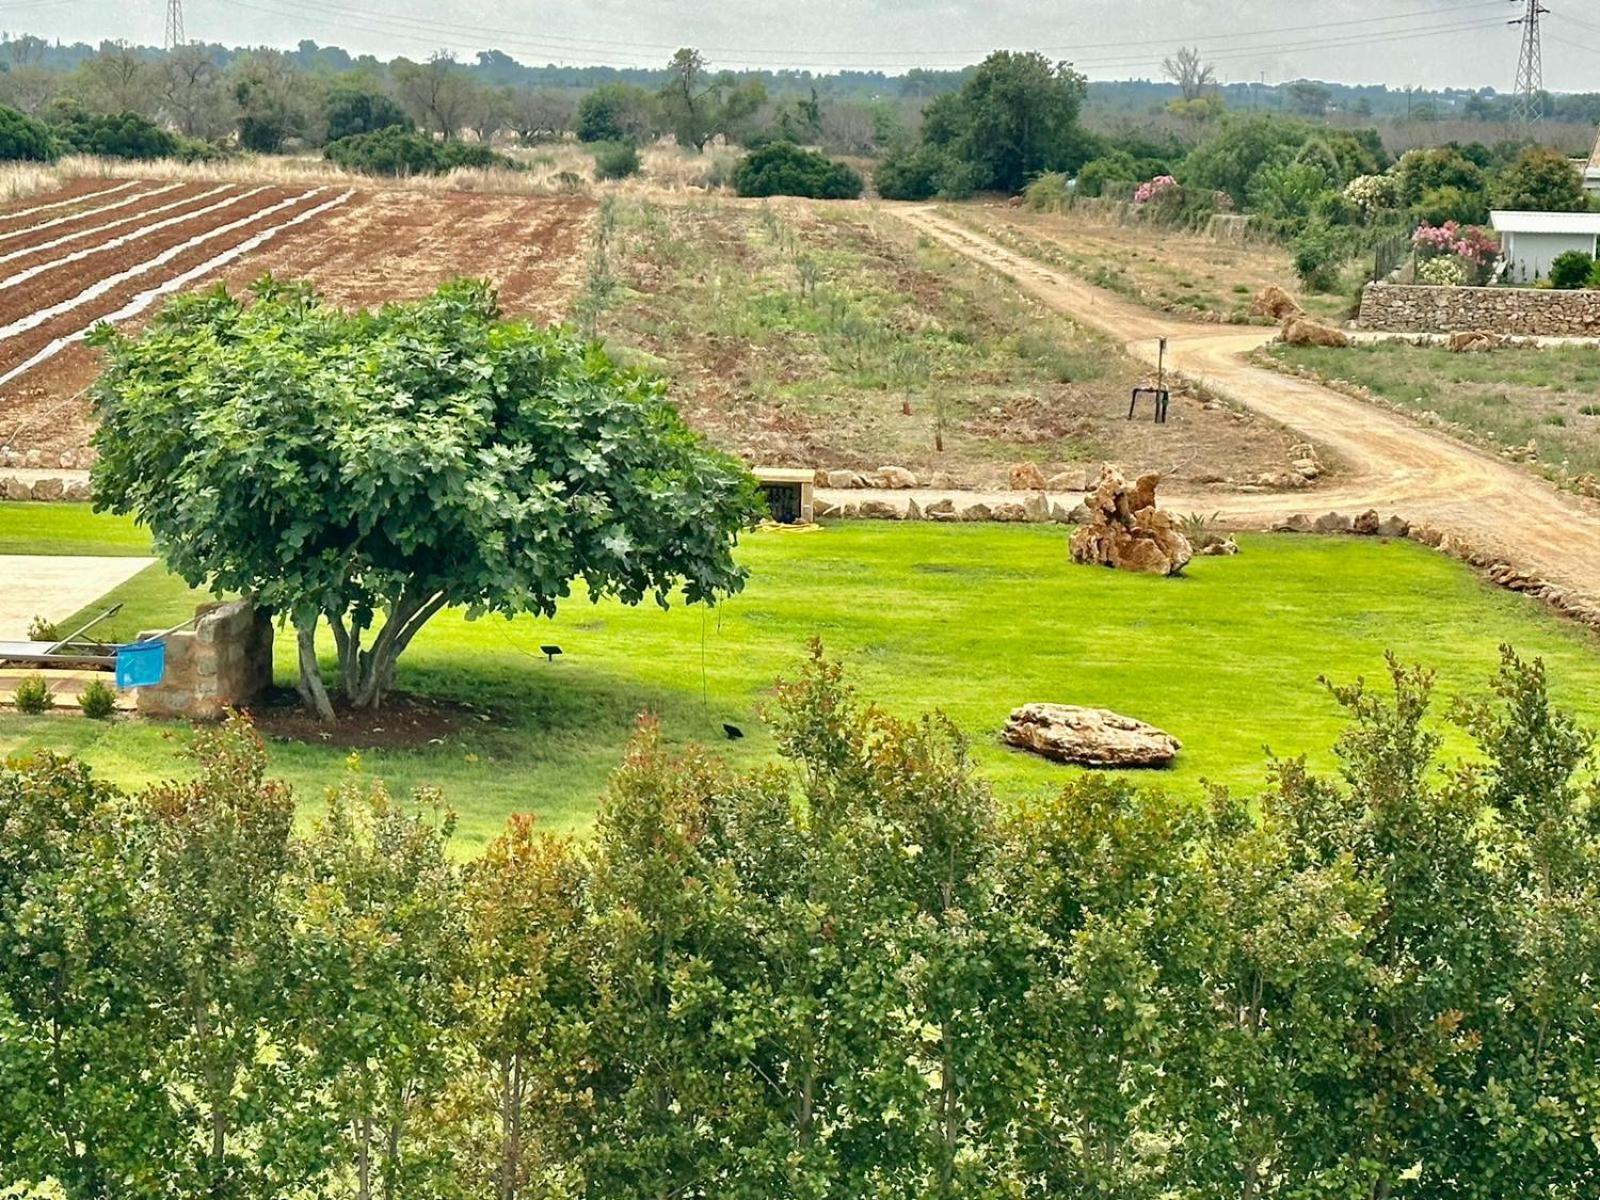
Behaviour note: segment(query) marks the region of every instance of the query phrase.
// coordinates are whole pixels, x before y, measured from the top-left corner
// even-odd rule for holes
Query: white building
[[[1575,250],[1595,256],[1600,237],[1600,213],[1580,213],[1496,211],[1491,213],[1491,225],[1501,236],[1502,254],[1507,264],[1503,280],[1513,284],[1526,284],[1547,276],[1551,262],[1562,253]]]

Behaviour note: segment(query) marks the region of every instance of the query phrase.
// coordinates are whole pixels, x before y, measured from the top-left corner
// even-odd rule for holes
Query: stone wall
[[[1448,333],[1480,330],[1504,335],[1600,337],[1600,290],[1547,290],[1520,288],[1450,287],[1372,283],[1363,290],[1359,318],[1360,328],[1374,331],[1420,333]]]
[[[272,685],[273,629],[269,616],[247,600],[201,605],[197,623],[190,630],[168,635],[164,678],[161,685],[138,690],[138,711],[142,716],[211,721],[220,719],[227,708],[247,705]]]

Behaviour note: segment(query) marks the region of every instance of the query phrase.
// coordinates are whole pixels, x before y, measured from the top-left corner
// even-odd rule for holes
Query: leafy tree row
[[[1542,668],[1507,655],[1492,691],[1454,713],[1479,746],[1471,761],[1440,771],[1426,673],[1393,667],[1389,689],[1333,688],[1350,718],[1335,779],[1277,760],[1260,796],[1189,799],[1093,777],[1011,812],[995,805],[944,719],[899,720],[862,703],[820,654],[778,693],[771,719],[783,765],[739,775],[644,724],[602,801],[592,839],[575,845],[516,817],[480,860],[456,863],[436,795],[403,804],[355,773],[332,791],[320,819],[295,833],[293,796],[266,777],[261,744],[242,720],[196,736],[194,778],[127,797],[49,753],[0,770],[0,1186],[56,1179],[69,1197],[261,1196],[450,1197],[1112,1197],[1139,1200],[1583,1197],[1600,1187],[1592,1101],[1600,1084],[1600,823],[1589,736],[1549,702]]]

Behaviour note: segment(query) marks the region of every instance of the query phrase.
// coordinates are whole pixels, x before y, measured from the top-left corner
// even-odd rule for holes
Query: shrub
[[[331,143],[324,150],[325,159],[347,169],[370,175],[399,177],[443,174],[458,168],[488,168],[518,169],[518,164],[484,144],[458,141],[436,142],[431,136],[407,130],[399,126],[390,126],[371,133],[353,135]]]
[[[59,639],[60,635],[58,628],[55,624],[42,616],[36,615],[32,619],[27,628],[27,638],[31,641],[53,642]]]
[[[1086,162],[1077,174],[1074,191],[1076,195],[1092,198],[1102,196],[1108,183],[1133,183],[1162,172],[1158,170],[1148,171],[1126,151],[1114,151]]]
[[[17,682],[14,691],[14,704],[19,713],[34,715],[41,714],[54,707],[55,699],[48,682],[42,674],[35,672],[24,676]]]
[[[47,127],[42,123],[14,109],[0,106],[0,161],[27,161],[52,162],[59,156],[60,148]]]
[[[882,198],[891,200],[922,201],[932,198],[941,190],[942,175],[952,165],[949,156],[938,147],[927,145],[901,148],[884,157],[876,167],[873,177],[874,186]]]
[[[1460,259],[1453,256],[1441,256],[1421,262],[1417,269],[1417,277],[1420,282],[1436,286],[1457,287],[1465,285],[1468,281],[1468,266]]]
[[[340,85],[330,89],[323,103],[323,115],[326,128],[326,137],[329,142],[397,126],[408,132],[415,129],[413,120],[398,103],[384,93],[356,86]]]
[[[1034,178],[1024,189],[1023,194],[1028,207],[1038,212],[1058,212],[1065,208],[1071,194],[1065,174],[1058,172],[1046,172]]]
[[[116,691],[102,679],[93,679],[78,696],[78,703],[84,716],[98,720],[108,718],[114,714],[116,707]]]
[[[130,112],[114,115],[74,110],[63,113],[52,121],[55,133],[63,149],[75,153],[130,160],[148,160],[179,157],[184,142],[173,134],[140,115]]]
[[[819,199],[853,199],[859,197],[863,188],[862,178],[855,170],[816,151],[802,148],[787,142],[777,142],[747,155],[734,171],[735,190],[740,196],[753,197],[788,195]]]
[[[1555,257],[1550,264],[1549,277],[1552,286],[1558,289],[1572,290],[1585,287],[1595,267],[1595,260],[1591,255],[1581,251],[1574,250],[1565,252]]]
[[[1529,147],[1501,173],[1494,190],[1496,206],[1503,209],[1529,211],[1572,212],[1582,211],[1588,206],[1582,176],[1569,159],[1559,151],[1542,147]]]
[[[1310,222],[1295,239],[1293,245],[1293,266],[1303,286],[1312,291],[1330,292],[1336,289],[1338,269],[1347,256],[1348,248],[1344,238],[1328,226],[1319,222]]]
[[[1412,214],[1417,220],[1435,225],[1442,225],[1452,221],[1462,224],[1480,224],[1488,219],[1488,206],[1483,192],[1466,190],[1455,186],[1446,186],[1428,190],[1412,208]]]
[[[629,141],[597,145],[595,152],[595,177],[599,180],[614,180],[632,177],[640,172],[642,164],[637,148]]]
[[[1346,185],[1343,192],[1345,199],[1353,205],[1366,220],[1380,212],[1395,208],[1398,202],[1398,193],[1393,175],[1359,175]]]
[[[1597,260],[1595,264],[1592,268],[1584,285],[1584,287],[1592,289],[1600,289],[1600,260]]]

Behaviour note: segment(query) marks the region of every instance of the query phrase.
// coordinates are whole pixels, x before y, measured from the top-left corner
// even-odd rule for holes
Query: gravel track
[[[1295,513],[1358,512],[1372,508],[1451,533],[1480,552],[1502,558],[1516,568],[1593,597],[1600,596],[1600,505],[1562,491],[1524,470],[1421,425],[1313,383],[1254,366],[1242,357],[1271,339],[1275,331],[1187,323],[1147,309],[1002,246],[921,206],[884,208],[934,240],[1003,275],[1041,303],[1124,344],[1129,353],[1153,366],[1160,337],[1168,340],[1167,365],[1188,378],[1295,431],[1339,461],[1342,470],[1334,480],[1302,492],[1187,497],[1162,493],[1166,507],[1220,512],[1221,520],[1235,526],[1265,528]]]

